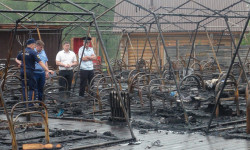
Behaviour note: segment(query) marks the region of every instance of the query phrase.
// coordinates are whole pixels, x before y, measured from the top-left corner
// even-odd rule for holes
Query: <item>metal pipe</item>
[[[122,62],[125,56],[126,50],[127,52],[128,40],[128,36],[125,43],[125,45],[123,53],[121,61],[122,59]],[[128,65],[128,64],[127,63],[127,65]]]
[[[36,21],[30,21],[24,20],[26,21],[21,21],[21,23],[79,23],[83,24],[84,23],[88,24],[92,22],[92,21],[66,21],[60,20],[62,21],[38,21],[40,20]],[[148,24],[147,22],[125,22],[115,21],[117,22],[111,21],[98,21],[98,23],[107,24],[126,24],[133,25]],[[162,21],[161,24],[171,24],[169,25],[176,24],[196,24],[199,22],[172,22],[170,21],[166,22]],[[153,23],[149,23],[152,24],[156,24],[154,21]],[[80,19],[75,19],[77,20],[81,19],[79,18]],[[218,28],[218,26],[215,27]],[[223,27],[225,26],[220,26]],[[138,26],[137,28],[139,28]]]
[[[198,17],[198,18],[202,17],[203,19],[203,17],[212,18],[220,18],[224,17],[225,19],[225,17],[230,18],[243,18],[247,19],[247,17],[245,16],[231,16],[223,15],[219,16],[211,15],[199,15],[185,14],[177,14],[165,13],[161,13],[158,15],[171,16],[178,16],[193,17]]]
[[[114,8],[118,6],[120,4],[126,0],[123,0],[119,2],[115,5],[111,7],[100,15],[96,17],[96,21],[97,20],[104,15]]]
[[[28,98],[27,81],[27,78],[26,67],[25,52],[25,48],[22,44],[23,59],[22,61],[23,65],[24,77],[24,82],[23,80],[25,87],[24,86],[25,90],[25,94],[24,92],[25,96],[24,94],[26,101],[29,101]],[[26,121],[30,121],[30,115],[26,115]],[[27,102],[26,105],[27,113],[29,111],[29,107]]]
[[[4,109],[8,123],[10,132],[11,133],[12,141],[12,150],[17,150],[18,148],[18,147],[15,134],[14,129],[13,123],[9,116],[8,109],[7,111],[6,103],[3,97],[3,92],[6,79],[8,70],[11,57],[12,53],[14,40],[16,36],[17,28],[19,22],[17,21],[16,20],[15,30],[14,28],[14,33],[11,40],[11,44],[10,48],[8,52],[8,56],[5,64],[5,71],[3,79],[0,86],[0,100],[1,104]]]
[[[150,40],[151,39],[147,39],[149,40],[150,48],[152,52],[152,55],[151,60],[153,60],[154,58],[157,68],[157,70],[160,75],[161,78],[162,76],[160,68],[160,60],[159,49],[159,45],[158,41],[159,35],[158,36],[156,39],[155,49],[153,51],[152,46]],[[157,50],[158,57],[158,61],[155,55],[155,51]],[[154,61],[150,61],[150,72],[152,68],[152,62]]]
[[[246,22],[243,30],[239,41],[238,44],[238,45],[235,52],[234,53],[230,66],[226,75],[226,77],[223,83],[221,90],[221,92],[219,92],[218,100],[217,100],[209,120],[206,132],[209,132],[210,126],[212,122],[214,115],[215,112],[218,105],[220,101],[220,99],[222,95],[222,94],[227,82],[227,80],[231,71],[233,64],[237,54],[238,54],[239,49],[241,45],[241,43],[243,39],[246,29],[247,29],[250,18],[250,14],[248,14],[248,18]]]
[[[143,59],[143,57],[147,44],[149,36],[150,31],[152,26],[152,25],[151,23],[147,32],[147,30],[145,26],[144,29],[146,33],[146,39],[144,45],[143,52],[142,50],[141,58],[139,59]]]
[[[158,19],[156,15],[156,14],[149,10],[141,6],[139,7],[153,15],[157,26],[157,28],[160,34],[163,45],[167,58],[167,59],[169,63],[170,69],[172,72],[174,77],[175,85],[176,83],[177,92],[178,92],[181,103],[182,108],[183,108],[185,120],[187,124],[189,124],[188,119],[188,117],[184,106],[183,101],[180,95],[181,94],[178,84],[176,80],[176,75],[174,74],[174,70],[172,65],[171,62],[170,57],[168,55],[166,47],[164,38],[161,30],[160,25],[158,21]],[[129,3],[136,6],[139,6],[128,0],[125,0]]]
[[[138,21],[140,21],[151,15],[151,12],[153,12],[143,7],[132,2],[128,0],[125,1],[137,7],[141,8],[145,11],[149,12],[149,14],[143,17]],[[185,2],[172,10],[170,11],[172,12],[177,9],[187,4],[189,1],[187,1]],[[155,19],[153,18],[151,19],[146,23],[148,23],[153,20]],[[157,9],[154,11],[155,12],[161,8],[161,7]],[[150,24],[152,24],[151,22]]]
[[[133,139],[137,139],[136,138],[132,130],[131,125],[129,121],[129,118],[126,110],[122,102],[122,99],[120,90],[115,78],[112,66],[111,66],[107,52],[99,30],[95,17],[94,13],[93,16],[93,17],[96,30],[98,34],[98,37],[100,41],[100,43],[104,51],[105,57],[107,60],[108,65],[110,72],[111,77],[114,83],[116,92],[117,92],[119,101],[120,101],[120,104],[122,108],[124,115],[130,131],[131,135]]]
[[[241,2],[241,0],[237,2],[232,4],[232,5],[229,6],[223,9],[218,11],[218,12],[215,11],[210,9],[210,11],[214,12],[212,15],[218,14],[219,15],[223,18],[223,15],[222,17],[220,13],[230,8],[231,7],[235,6],[236,5]],[[203,24],[203,27],[208,24],[212,22],[218,18],[215,18],[213,19],[212,20],[207,22],[208,23]],[[210,18],[211,17],[206,17],[206,18],[200,21],[201,22],[202,22]],[[207,9],[209,8],[204,7]]]
[[[206,30],[206,34],[208,39],[213,52],[214,57],[218,68],[220,73],[222,72],[220,66],[220,65],[216,56],[216,53],[215,53],[213,45],[211,40],[206,29],[204,30]]]
[[[243,71],[243,73],[245,77],[245,79],[247,80],[247,84],[248,82],[247,74],[246,74],[244,66],[246,66],[242,63],[241,58],[238,52],[236,53],[238,58],[238,59],[241,66],[241,71]],[[237,48],[234,38],[228,23],[228,18],[225,18],[225,21],[228,28],[228,32],[229,31],[232,42],[235,49]]]
[[[120,102],[120,104],[122,108],[124,115],[130,131],[131,135],[133,139],[137,139],[136,138],[132,130],[131,125],[129,121],[128,115],[126,110],[122,102],[122,99],[120,90],[115,78],[113,69],[110,63],[109,58],[107,53],[106,48],[104,45],[104,43],[102,39],[102,37],[100,33],[98,25],[94,13],[90,12],[88,13],[92,13],[93,20],[93,24],[94,23],[97,34],[100,41],[101,46],[103,50],[105,58],[107,62],[110,72],[110,77],[111,75],[112,80],[114,83],[116,92],[118,93],[118,98]],[[68,0],[64,0],[70,3],[80,9],[84,10],[85,9],[80,6]]]
[[[20,102],[14,105],[11,110],[11,120],[14,121],[13,125],[14,125],[18,118],[22,115],[38,114],[40,114],[42,117],[44,122],[45,134],[46,143],[49,143],[50,137],[49,139],[49,134],[48,119],[48,111],[46,106],[43,102],[39,101],[35,101],[29,102],[31,101],[28,101],[24,102]],[[17,106],[20,105],[27,104],[29,103],[36,103],[41,104],[41,107],[44,108],[45,114],[42,114],[44,113],[38,111],[26,112],[21,113],[16,116],[15,119],[13,118],[14,112]]]
[[[136,63],[137,60],[134,52],[135,50],[132,44],[129,34],[127,33],[128,40],[131,47],[133,51],[134,60]],[[129,52],[129,51],[128,50],[128,52]]]
[[[38,11],[39,11],[48,5],[49,3],[48,2],[49,0],[44,1],[43,3],[41,3],[40,5],[33,9],[34,12],[35,10],[39,9]],[[30,20],[31,17],[34,16],[36,13],[34,13],[30,17],[26,18],[28,15],[30,15],[31,13],[29,13],[25,15],[21,19],[18,20],[23,20],[24,18],[28,20]],[[45,4],[45,5],[44,4]],[[44,6],[43,5],[44,5]],[[40,7],[41,7],[41,8]],[[40,8],[40,9],[39,9]]]
[[[122,32],[122,33],[119,39],[120,39],[119,42],[116,54],[115,59],[116,61],[118,56],[118,55],[120,48],[120,47],[122,40],[124,32]],[[116,67],[116,62],[115,65]]]
[[[155,52],[156,48],[154,51],[150,40],[150,38],[151,37],[147,36],[147,39],[149,43],[150,49],[153,55],[154,60],[155,58],[156,64],[158,67],[159,69],[159,66],[157,62],[157,59],[155,55]],[[158,39],[159,35],[159,33],[157,37]],[[157,41],[156,44],[157,46]],[[156,46],[155,45],[155,47],[156,47]],[[159,57],[158,56],[158,58],[159,58]],[[159,73],[160,73],[160,72],[159,71]]]
[[[87,34],[86,34],[84,43],[83,48],[82,55],[81,53],[80,61],[78,67],[78,75],[76,76],[75,83],[73,88],[73,92],[74,92],[76,85],[78,77],[78,76],[80,73],[80,68],[82,61],[82,60],[86,46],[86,42],[88,41],[88,37],[90,32],[91,25],[89,25]]]
[[[4,109],[4,113],[5,112],[8,123],[9,128],[12,140],[12,150],[18,150],[18,144],[16,140],[16,136],[15,134],[13,121],[10,119],[8,111],[6,105],[6,103],[3,97],[3,93],[2,88],[0,88],[0,97],[1,107],[5,108]],[[1,87],[2,86],[4,82],[4,79],[1,83]]]
[[[66,12],[50,11],[36,11],[20,10],[11,10],[13,11],[9,10],[0,10],[0,12],[5,13],[29,13],[44,14],[52,14],[67,15],[91,15],[91,13],[74,12]]]
[[[88,10],[73,2],[69,0],[63,0],[74,6],[82,10],[91,14],[92,16],[93,12],[91,12]]]
[[[222,39],[222,38],[224,35],[225,30],[223,30],[220,38],[219,43],[217,48],[216,55],[217,56],[220,46]]]
[[[192,44],[192,48],[191,49],[189,58],[186,70],[185,76],[187,76],[188,72],[188,70],[190,62],[194,49],[195,42],[197,35],[198,31],[199,23],[198,23],[196,28],[194,38]]]
[[[241,69],[239,77],[237,81],[237,85],[239,85],[240,79],[242,75],[243,72],[242,69]],[[248,48],[248,50],[247,54],[245,58],[244,65],[246,64],[250,50],[250,48]]]
[[[162,42],[165,52],[169,65],[170,69],[170,71],[173,75],[174,81],[176,86],[177,92],[179,96],[181,103],[182,108],[183,108],[185,120],[188,125],[189,123],[187,113],[185,109],[181,95],[181,93],[176,79],[176,75],[175,75],[173,67],[169,56],[167,50],[164,38],[160,27],[160,22],[159,24],[158,19],[156,15],[157,14],[152,13],[155,19],[155,21],[157,24],[158,31],[159,31]]]
[[[249,93],[250,95],[249,90],[249,82],[246,88],[246,92],[245,90],[246,94],[247,96],[248,94],[246,101],[246,123],[247,127],[246,130],[247,134],[250,134],[250,100]]]

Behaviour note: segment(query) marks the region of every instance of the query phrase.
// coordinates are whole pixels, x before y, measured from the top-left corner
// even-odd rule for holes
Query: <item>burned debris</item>
[[[177,134],[194,133],[219,136],[229,138],[250,139],[250,125],[249,70],[249,46],[241,44],[247,32],[250,17],[249,10],[240,7],[250,4],[246,0],[228,1],[227,5],[214,9],[206,2],[200,0],[176,2],[170,2],[166,7],[166,2],[159,2],[159,8],[151,1],[149,9],[142,1],[116,0],[112,7],[107,7],[100,3],[75,2],[70,0],[51,0],[42,1],[38,0],[30,2],[39,5],[32,10],[14,10],[1,1],[0,15],[15,23],[11,25],[0,25],[2,28],[10,28],[8,52],[4,58],[0,58],[0,110],[1,114],[0,121],[0,149],[83,149],[102,148],[116,146],[122,143],[131,143],[127,146],[134,146],[141,143],[135,135],[134,130],[138,131],[139,135],[143,135],[165,131],[165,135],[179,133]],[[85,37],[72,39],[74,47],[81,45],[83,52],[74,61],[77,65],[54,63],[54,65],[45,67],[47,71],[54,70],[55,74],[49,74],[43,87],[42,99],[36,100],[35,91],[32,96],[27,96],[30,89],[30,80],[27,76],[26,64],[25,41],[32,37],[31,31],[41,40],[46,36],[56,36],[58,48],[52,51],[58,51],[66,37],[76,27],[85,30],[78,36]],[[94,73],[93,77],[88,77],[85,93],[81,93],[82,87],[82,66],[84,61],[90,61],[94,68],[90,69]],[[109,49],[103,39],[103,34],[113,35],[120,35],[116,42],[119,43],[113,58],[109,58]],[[22,50],[21,69],[13,62],[14,54],[18,45]],[[153,139],[146,149],[165,146],[161,139]],[[59,72],[63,70],[72,72],[72,81]],[[84,52],[89,46],[93,47],[90,57],[86,57]],[[124,6],[135,9],[136,13],[132,14],[122,9]],[[49,15],[40,20],[33,19],[38,14]],[[76,11],[66,11],[62,5],[68,5]],[[112,22],[106,18],[111,11],[114,17]],[[43,8],[49,6],[54,7],[56,11],[50,11]],[[80,47],[76,47],[73,53],[78,55]],[[101,13],[95,12],[99,8],[106,10]],[[84,43],[74,44],[74,40],[79,40]],[[92,9],[85,8],[86,5],[93,5]],[[19,19],[11,19],[12,15],[16,15]],[[48,33],[50,28],[57,33]],[[63,69],[56,69],[55,64]],[[51,41],[46,39],[45,45]],[[98,54],[100,50],[102,57]]]

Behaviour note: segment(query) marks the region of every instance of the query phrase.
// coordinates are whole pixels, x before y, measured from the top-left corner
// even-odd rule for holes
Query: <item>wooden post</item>
[[[3,106],[0,98],[0,107],[4,107]],[[1,96],[1,95],[0,94],[0,96]]]
[[[179,60],[179,40],[176,40],[176,59]]]
[[[176,54],[177,66],[179,66],[179,60],[178,62],[179,58],[179,40],[176,40]],[[176,71],[176,79],[178,83],[180,79],[179,78],[179,71]]]
[[[221,73],[221,69],[218,61],[216,55],[213,45],[207,30],[206,31],[207,37],[209,41],[210,45],[212,49],[213,54],[218,68],[220,73]]]
[[[129,67],[131,64],[129,64],[129,46],[127,44],[128,48],[127,46],[126,57],[126,63]],[[131,69],[131,67],[126,68],[129,69]]]
[[[250,134],[250,104],[249,89],[249,82],[246,87],[246,92],[245,90],[246,94],[246,104],[247,102],[246,107],[246,123],[247,127],[246,130],[247,134]]]
[[[39,39],[40,40],[42,40],[40,33],[40,31],[38,27],[36,28]]]
[[[194,48],[193,57],[194,58],[193,63],[195,63],[196,55],[195,51],[196,53],[195,48],[196,50],[196,44],[194,44]],[[195,65],[193,66],[195,67]],[[194,68],[194,69],[195,69],[196,68]]]
[[[234,49],[233,51],[234,48],[233,47],[233,42],[231,42],[231,61],[232,59]]]

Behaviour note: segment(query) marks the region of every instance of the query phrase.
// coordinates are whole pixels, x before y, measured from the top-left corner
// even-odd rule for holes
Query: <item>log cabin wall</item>
[[[146,38],[146,33],[130,33],[129,37],[125,34],[122,39],[120,47],[120,58],[130,67],[127,69],[135,69],[136,62],[141,59],[143,49],[144,49]],[[190,54],[192,42],[192,33],[164,33],[165,42],[166,44],[168,53],[172,61],[182,58],[187,60]],[[149,63],[152,58],[152,67],[155,71],[156,67],[156,61],[158,65],[160,61],[162,66],[167,62],[164,49],[162,44],[161,39],[157,40],[158,33],[150,33],[150,42],[151,43],[147,42],[144,53],[142,58]],[[220,42],[220,47],[218,53],[218,59],[220,64],[227,66],[230,64],[232,52],[233,52],[232,44],[230,36],[226,33],[220,41],[221,36],[221,32],[210,32],[209,35],[213,45],[214,50],[217,51]],[[211,57],[213,57],[212,48],[207,36],[206,32],[199,32],[196,39],[195,44],[195,50],[194,57],[199,60],[205,60]],[[243,59],[248,49],[248,46],[241,46],[242,50],[240,52],[240,56],[241,54]],[[234,32],[234,36],[236,41],[240,34],[240,32]],[[156,59],[152,56],[153,52],[154,52]]]
[[[56,68],[55,58],[61,46],[60,37],[62,33],[62,30],[60,29],[40,29],[41,38],[45,44],[44,49],[48,58],[49,61],[48,62],[49,66]],[[0,31],[0,42],[1,46],[0,55],[0,64],[5,64],[5,62],[8,56],[8,54],[10,47],[10,40],[12,36],[12,31],[7,31],[9,30],[5,31]],[[11,56],[11,60],[10,64],[16,66],[17,66],[16,62],[14,61],[18,54],[22,49],[22,47],[16,39],[15,38],[13,45],[13,51]],[[17,31],[17,37],[19,36],[20,41],[25,43],[26,41],[29,37],[29,31]],[[32,36],[35,40],[39,40],[36,30],[32,32]]]

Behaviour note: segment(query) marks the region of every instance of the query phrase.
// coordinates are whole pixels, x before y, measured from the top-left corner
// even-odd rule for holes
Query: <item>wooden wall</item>
[[[135,64],[140,59],[145,45],[146,37],[145,33],[135,33],[129,35],[129,39],[127,35],[124,35],[121,41],[120,50],[121,58],[124,57],[124,62],[130,66]],[[179,49],[179,56],[188,59],[191,50],[192,40],[190,33],[164,33],[164,38],[168,53],[172,60],[177,60],[177,46]],[[152,49],[156,57],[157,60],[153,59],[153,68],[156,68],[156,61],[159,64],[159,59],[161,59],[162,65],[166,63],[166,58],[164,49],[160,38],[158,39],[156,33],[150,33],[150,41],[152,50],[151,50],[149,42],[147,43],[143,57],[143,59],[149,62],[153,58]],[[195,54],[197,59],[201,60],[205,60],[213,56],[212,48],[205,32],[200,32],[197,34],[197,38],[195,42]],[[221,41],[220,45],[220,49],[218,53],[218,58],[220,63],[224,65],[229,65],[231,58],[232,48],[231,39],[229,35],[225,35]],[[217,50],[218,44],[221,36],[221,32],[215,32],[213,33],[209,33],[210,38],[212,42],[214,49]],[[239,37],[239,33],[235,33],[233,37]],[[244,47],[243,53],[248,50],[248,47]],[[131,67],[128,69],[133,69],[136,67]],[[125,48],[126,50],[124,54]]]
[[[62,33],[62,30],[60,29],[42,29],[44,30],[40,30],[41,36],[42,39],[45,44],[44,48],[45,50],[49,61],[48,62],[49,66],[51,66],[54,68],[56,67],[55,60],[56,55],[58,51],[59,51],[61,46],[60,41],[60,37]],[[4,63],[8,56],[8,52],[10,47],[10,40],[12,35],[12,31],[0,31],[0,43],[1,47],[0,52],[0,58],[1,62],[0,63]],[[17,65],[15,61],[14,60],[22,49],[22,47],[17,40],[18,39],[14,39],[13,47],[13,51],[11,57],[12,58],[11,65]],[[25,43],[25,42],[29,37],[29,32],[27,31],[17,31],[17,36],[21,37],[20,38],[20,41]],[[32,32],[32,36],[35,40],[39,40],[36,30]]]

